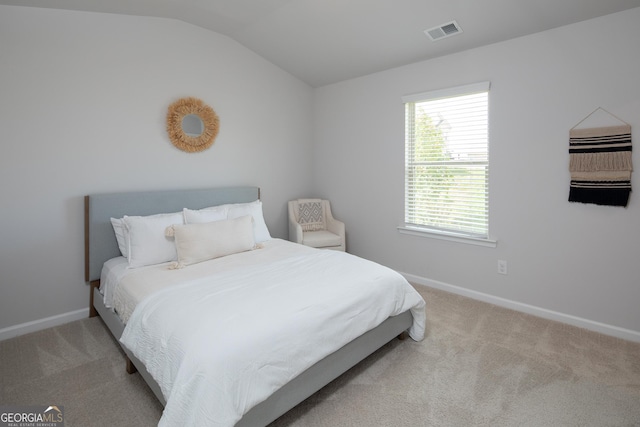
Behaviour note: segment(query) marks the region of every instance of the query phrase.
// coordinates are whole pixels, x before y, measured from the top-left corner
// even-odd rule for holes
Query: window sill
[[[398,226],[398,230],[400,233],[422,237],[450,241],[467,244],[486,247],[497,247],[497,241],[495,240],[466,236],[453,233],[443,232],[439,232],[434,230],[417,227],[405,226]]]

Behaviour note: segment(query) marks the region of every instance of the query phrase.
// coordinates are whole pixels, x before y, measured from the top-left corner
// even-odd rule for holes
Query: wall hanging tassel
[[[569,168],[571,175],[569,201],[614,206],[627,206],[631,188],[632,157],[631,126],[601,108],[598,108],[570,130],[569,152],[570,158]],[[624,125],[579,129],[575,128],[583,122],[598,110],[602,110]]]

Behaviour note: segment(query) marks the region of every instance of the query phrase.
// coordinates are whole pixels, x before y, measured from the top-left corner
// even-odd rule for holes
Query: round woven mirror
[[[170,139],[174,146],[184,151],[191,152],[197,152],[202,151],[210,147],[213,143],[219,131],[219,118],[212,108],[199,99],[191,97],[180,99],[169,106],[167,116],[167,131]]]

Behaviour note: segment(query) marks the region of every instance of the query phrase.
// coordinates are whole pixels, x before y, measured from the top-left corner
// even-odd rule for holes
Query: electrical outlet
[[[507,273],[507,261],[505,260],[498,260],[498,264],[497,271],[499,274],[502,274],[506,275]]]

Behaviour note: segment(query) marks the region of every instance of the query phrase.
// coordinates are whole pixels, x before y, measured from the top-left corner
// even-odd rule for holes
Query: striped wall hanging
[[[577,129],[576,127],[586,120],[592,113],[575,127],[570,130],[569,152],[570,160],[569,168],[571,176],[569,202],[576,202],[615,206],[627,206],[631,188],[632,159],[631,126],[599,107],[596,111],[601,110],[605,112],[622,124],[601,127]]]
[[[571,174],[571,182],[569,190],[569,202],[593,203],[597,205],[620,206],[627,206],[631,189],[631,174],[633,167],[631,160],[631,126],[602,108],[598,108],[569,131],[569,170]],[[576,128],[598,110],[603,111],[616,120],[624,124],[580,129]]]

